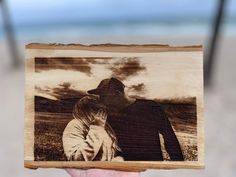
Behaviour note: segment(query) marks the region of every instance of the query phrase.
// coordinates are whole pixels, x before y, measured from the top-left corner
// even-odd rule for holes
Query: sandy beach
[[[236,36],[222,36],[218,48],[216,56],[216,67],[214,71],[214,81],[212,87],[205,89],[205,131],[206,135],[205,140],[205,158],[206,170],[148,170],[142,173],[142,177],[152,176],[173,177],[222,177],[220,176],[234,177],[236,173],[235,167],[236,165],[236,153],[233,152],[236,145],[235,137],[236,131],[235,127],[236,121],[235,119],[236,111],[235,107],[236,103],[236,95],[235,91],[236,85],[236,72],[235,68],[236,64],[235,55]],[[11,68],[11,62],[6,43],[3,39],[0,43],[1,60],[0,65],[0,78],[1,82],[0,87],[1,126],[0,131],[1,146],[0,155],[0,163],[1,167],[0,176],[9,177],[15,176],[22,177],[49,177],[53,176],[62,177],[69,176],[65,170],[57,169],[45,169],[31,170],[23,168],[23,151],[24,109],[24,66],[23,62],[24,52],[24,45],[30,42],[37,42],[35,41],[23,41],[19,42],[19,51],[22,56],[22,66],[15,68]],[[175,45],[196,45],[203,44],[206,51],[207,37],[179,38],[160,38],[156,37],[150,38],[143,37],[136,38],[111,38],[83,39],[76,42],[83,43],[106,43],[157,43]],[[72,41],[61,41],[67,43]]]

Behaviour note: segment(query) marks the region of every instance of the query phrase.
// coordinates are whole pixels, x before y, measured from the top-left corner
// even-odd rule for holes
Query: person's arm
[[[171,160],[182,161],[184,160],[181,148],[178,140],[175,134],[170,122],[167,117],[165,112],[164,111],[160,106],[156,106],[154,110],[155,110],[155,113],[158,118],[158,128],[163,137],[166,150],[168,153],[171,159]]]
[[[63,136],[63,145],[65,154],[68,160],[92,161],[94,159],[98,152],[103,142],[103,136],[100,135],[105,131],[103,126],[97,125],[91,125],[89,128],[88,134],[84,136],[84,131],[82,126],[78,120],[73,120],[73,121],[69,123],[64,131]]]

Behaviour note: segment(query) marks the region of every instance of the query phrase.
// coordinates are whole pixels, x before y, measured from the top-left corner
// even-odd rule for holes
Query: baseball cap
[[[112,91],[117,91],[117,90],[121,92],[122,93],[124,93],[124,90],[125,86],[121,81],[116,78],[112,77],[112,78],[105,79],[101,81],[96,89],[89,90],[88,93],[98,95],[104,94],[108,93]]]

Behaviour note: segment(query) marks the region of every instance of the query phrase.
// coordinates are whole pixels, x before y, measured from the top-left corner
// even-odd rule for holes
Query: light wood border
[[[180,162],[158,162],[154,161],[144,162],[131,162],[127,161],[123,162],[103,162],[97,161],[89,162],[69,161],[71,162],[65,161],[30,161],[26,160],[25,159],[24,164],[26,168],[34,169],[41,168],[72,168],[87,169],[94,168],[107,169],[125,171],[144,171],[148,169],[198,169],[202,169],[205,167],[204,164],[193,162],[184,162],[186,163]]]
[[[158,52],[177,51],[186,51],[184,52],[191,51],[202,51],[202,45],[190,46],[173,46],[158,44],[145,44],[141,45],[133,44],[125,44],[127,45],[121,44],[93,44],[89,45],[75,44],[64,44],[56,43],[48,44],[33,43],[26,45],[26,49],[44,49],[53,50],[51,49],[58,50],[86,50],[101,51],[110,52],[108,51],[117,52]]]

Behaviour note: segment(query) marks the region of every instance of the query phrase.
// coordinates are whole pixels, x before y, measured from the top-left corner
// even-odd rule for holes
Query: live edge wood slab
[[[126,171],[143,171],[147,169],[204,169],[204,133],[203,98],[203,57],[202,46],[175,46],[152,44],[139,45],[133,44],[128,45],[118,44],[95,44],[91,45],[73,44],[45,44],[33,43],[26,45],[25,96],[24,161],[25,167],[33,169],[42,168],[71,168],[86,169],[93,168],[110,169]],[[103,114],[94,111],[94,105],[99,107]],[[84,115],[95,115],[93,119]],[[83,110],[85,104],[90,109]],[[88,114],[79,114],[84,112]]]

